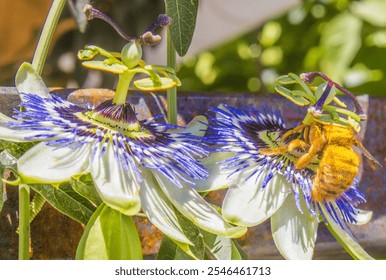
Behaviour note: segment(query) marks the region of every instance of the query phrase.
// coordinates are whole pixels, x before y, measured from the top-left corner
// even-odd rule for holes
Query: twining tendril
[[[84,12],[87,19],[90,20],[97,18],[103,20],[112,26],[120,36],[124,39],[128,41],[135,41],[137,44],[154,45],[158,44],[161,40],[161,36],[153,34],[154,30],[158,27],[163,27],[167,26],[171,24],[171,18],[165,14],[160,14],[156,20],[151,24],[139,38],[132,36],[127,35],[112,19],[105,14],[94,8],[89,4],[84,6]]]
[[[313,83],[314,79],[319,76],[323,79],[328,82],[327,88],[328,86],[330,89],[334,86],[346,95],[353,101],[355,108],[355,113],[360,116],[361,120],[366,120],[367,117],[362,107],[359,103],[356,97],[349,91],[348,90],[337,83],[333,81],[323,73],[321,72],[307,72],[309,73],[304,73],[300,75],[300,79],[301,77],[305,82],[310,84]],[[315,106],[318,105],[318,107],[322,107],[326,98],[328,94],[325,94],[324,99],[320,98]]]

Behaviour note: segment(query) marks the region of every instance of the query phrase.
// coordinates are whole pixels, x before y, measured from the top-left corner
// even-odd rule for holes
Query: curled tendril
[[[22,180],[20,176],[19,177],[16,168],[17,167],[7,167],[3,170],[10,173],[14,175],[15,177],[15,179],[13,180],[11,180],[3,178],[2,179],[3,182],[11,186],[17,186],[21,184],[22,182]]]
[[[103,20],[112,26],[121,37],[127,41],[134,41],[138,44],[150,45],[154,45],[158,44],[161,40],[161,36],[156,34],[152,34],[157,27],[163,27],[167,26],[171,24],[171,18],[165,14],[160,14],[156,20],[151,24],[139,38],[127,35],[112,19],[100,11],[92,7],[91,5],[87,4],[84,8],[84,12],[88,21],[97,18]]]
[[[362,120],[366,120],[366,115],[362,107],[359,103],[356,97],[349,91],[345,88],[338,84],[338,83],[334,82],[322,72],[307,72],[309,73],[304,73],[300,75],[300,79],[301,78],[307,83],[312,83],[316,77],[320,77],[323,79],[328,82],[328,83],[327,87],[331,89],[333,85],[334,86],[346,95],[353,101],[355,108],[355,112],[361,119]],[[315,106],[322,107],[327,96],[321,96],[325,99],[320,98]],[[317,104],[320,103],[322,104]]]

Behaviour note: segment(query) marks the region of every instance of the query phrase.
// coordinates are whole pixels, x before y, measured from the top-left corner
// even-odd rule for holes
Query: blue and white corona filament
[[[93,110],[88,110],[71,103],[55,95],[50,98],[43,98],[37,95],[22,93],[24,101],[20,104],[26,111],[15,111],[15,121],[11,121],[6,124],[9,128],[19,131],[34,131],[33,135],[28,135],[24,139],[30,141],[45,141],[45,145],[58,149],[65,148],[75,149],[80,148],[84,145],[90,145],[90,158],[103,157],[109,148],[118,161],[120,168],[135,175],[136,180],[143,181],[139,166],[159,171],[178,187],[182,187],[180,183],[181,176],[177,169],[189,178],[203,179],[207,176],[207,172],[192,155],[201,157],[207,153],[199,143],[201,138],[189,133],[174,133],[170,130],[181,128],[175,125],[158,123],[152,119],[138,121],[134,110],[129,103],[116,105],[110,100],[105,101]],[[181,161],[187,168],[180,168]]]

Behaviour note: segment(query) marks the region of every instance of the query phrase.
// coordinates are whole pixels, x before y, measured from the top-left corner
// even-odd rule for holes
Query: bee
[[[355,139],[353,130],[349,127],[333,124],[328,124],[314,121],[310,124],[302,124],[284,133],[281,138],[286,145],[273,148],[260,149],[261,153],[267,155],[278,155],[297,151],[301,151],[301,156],[298,157],[295,163],[295,169],[299,170],[308,167],[316,161],[318,161],[316,173],[313,179],[312,199],[316,202],[331,201],[337,198],[341,195],[353,184],[354,180],[358,173],[360,161],[359,154],[352,148],[356,147],[360,149],[364,155],[379,164],[376,160],[364,147],[359,141]]]

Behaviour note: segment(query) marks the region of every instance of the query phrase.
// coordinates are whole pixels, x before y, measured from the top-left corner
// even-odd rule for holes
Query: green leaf
[[[247,259],[246,255],[231,238],[226,237],[217,235],[204,231],[202,231],[204,242],[206,247],[210,252],[213,257],[218,260],[238,260]]]
[[[112,260],[135,260],[142,259],[142,250],[139,236],[132,218],[117,211],[109,207],[102,203],[93,214],[88,223],[85,229],[85,231],[78,245],[76,255],[76,259],[86,259],[103,260],[107,259]]]
[[[101,204],[103,202],[102,201],[97,191],[93,182],[90,174],[87,174],[78,179],[72,179],[70,183],[75,192],[76,192],[80,195],[89,200],[95,205],[97,206]]]
[[[249,258],[241,249],[235,241],[229,238],[217,235],[201,230],[201,232],[205,247],[205,254],[203,255],[204,259],[207,255],[211,255],[213,259],[222,260],[245,260]],[[186,260],[195,259],[191,255],[186,253],[187,250],[182,249],[176,242],[164,235],[163,239],[162,239],[160,248],[157,255],[157,260]]]
[[[158,260],[192,260],[196,259],[190,251],[189,247],[187,244],[183,243],[176,242],[176,241],[164,235],[162,241],[161,240],[161,245],[156,258]]]
[[[180,226],[181,226],[184,233],[187,237],[194,245],[195,246],[185,246],[188,244],[184,244],[184,247],[180,246],[180,247],[185,253],[189,255],[193,255],[196,259],[204,259],[205,253],[205,248],[203,240],[203,237],[200,229],[189,220],[183,216],[180,212],[176,211],[177,216]],[[188,247],[189,251],[185,250],[186,247]]]
[[[35,191],[41,195],[46,199],[48,203],[60,212],[77,221],[86,225],[93,212],[90,208],[90,203],[86,206],[83,204],[87,204],[86,200],[80,197],[81,196],[76,197],[75,192],[70,190],[72,188],[67,184],[62,184],[60,188],[55,187],[51,185],[45,184],[33,184],[29,186]]]
[[[163,238],[160,249],[157,255],[157,259],[180,260],[188,260],[197,259],[202,260],[205,256],[205,246],[201,229],[194,225],[191,221],[187,219],[180,213],[176,210],[179,225],[180,225],[184,233],[194,245],[190,247],[188,244],[176,241],[169,237],[165,236]]]
[[[242,250],[238,243],[234,240],[232,240],[232,255],[231,259],[234,260],[248,260],[249,258],[247,254]]]
[[[17,159],[23,155],[24,153],[35,145],[35,143],[31,142],[27,142],[23,143],[19,142],[16,143],[8,141],[0,140],[0,145],[9,155],[9,156],[13,157]]]
[[[180,56],[184,56],[187,52],[190,45],[194,33],[198,8],[199,0],[165,0],[166,14],[172,18],[172,22],[170,26],[170,33],[173,44],[177,52]]]
[[[164,235],[162,239],[161,243],[156,259],[159,260],[174,260],[176,257],[176,253],[178,248],[177,244],[165,235]]]

